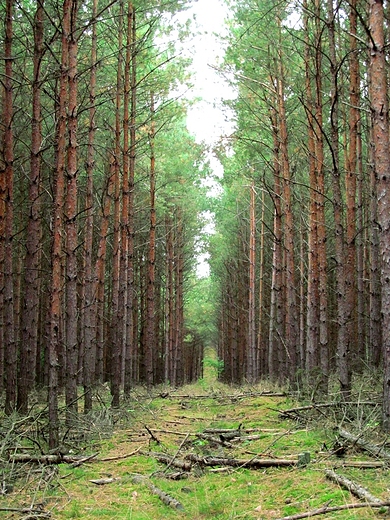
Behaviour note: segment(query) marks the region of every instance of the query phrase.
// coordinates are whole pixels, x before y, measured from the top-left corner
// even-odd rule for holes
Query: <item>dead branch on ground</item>
[[[328,513],[333,512],[363,508],[369,507],[373,508],[390,507],[390,502],[382,502],[379,504],[366,502],[368,503],[357,503],[345,504],[338,506],[330,506],[326,505],[320,508],[309,511],[303,513],[299,513],[279,518],[276,520],[298,520]]]
[[[325,474],[327,478],[336,483],[347,490],[360,499],[373,504],[381,504],[382,502],[381,500],[370,493],[370,492],[360,485],[354,482],[343,476],[338,474],[332,470],[325,470]]]
[[[75,465],[79,465],[97,456],[99,453],[95,453],[86,457],[66,455],[60,453],[56,454],[34,455],[27,453],[20,453],[18,454],[11,454],[9,457],[9,461],[13,463],[27,463],[49,465],[65,463]]]
[[[356,446],[357,446],[364,451],[366,451],[370,454],[383,459],[390,460],[390,453],[384,450],[383,446],[378,446],[374,444],[368,442],[361,438],[361,436],[355,436],[349,432],[341,428],[339,428],[338,432],[341,437]]]
[[[220,466],[243,467],[254,469],[269,467],[289,467],[297,465],[297,460],[287,459],[263,459],[253,458],[248,460],[231,458],[210,456],[202,457],[192,454],[188,454],[185,459],[200,466]]]
[[[175,509],[180,510],[184,510],[183,505],[177,500],[162,490],[157,487],[147,478],[141,475],[136,475],[132,478],[132,482],[136,484],[144,484],[150,490],[152,494],[156,495],[163,503]]]

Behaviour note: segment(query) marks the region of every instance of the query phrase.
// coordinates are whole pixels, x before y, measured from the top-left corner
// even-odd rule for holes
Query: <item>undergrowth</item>
[[[326,403],[298,402],[296,397],[266,383],[237,388],[221,384],[212,377],[207,379],[207,370],[205,378],[196,384],[177,389],[162,387],[149,392],[142,388],[135,388],[130,399],[118,410],[109,410],[107,390],[103,387],[96,391],[94,413],[79,418],[79,428],[64,435],[63,451],[73,462],[48,465],[43,463],[13,462],[13,455],[20,453],[38,455],[45,451],[46,415],[42,412],[28,418],[4,417],[0,428],[1,500],[0,511],[4,518],[103,519],[117,520],[208,519],[278,519],[328,506],[338,506],[361,502],[349,492],[325,477],[325,469],[331,468],[369,490],[371,494],[383,501],[389,500],[389,465],[339,438],[340,427],[386,448],[387,440],[379,430],[379,400],[366,390],[367,381],[356,382],[350,405],[342,406],[336,394]],[[387,509],[365,507],[361,509],[338,511],[321,515],[327,519],[367,519],[385,517]],[[249,463],[256,459],[293,461],[291,466],[251,468]],[[202,462],[216,457],[248,462],[236,468],[227,464],[204,466]],[[190,455],[199,459],[189,470],[181,470],[174,465],[179,461],[187,461]],[[181,505],[182,509],[171,507],[152,490],[158,489]],[[300,467],[295,463],[302,453],[310,453],[310,463]],[[76,460],[95,453],[95,457],[80,463]],[[354,467],[364,462],[368,464],[377,463],[377,467]],[[162,456],[167,457],[171,464],[160,461]]]

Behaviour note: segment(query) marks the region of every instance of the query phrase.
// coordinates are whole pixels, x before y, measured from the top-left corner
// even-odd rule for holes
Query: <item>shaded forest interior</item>
[[[219,72],[232,83],[237,96],[226,103],[227,113],[233,114],[235,129],[210,150],[187,130],[186,119],[191,102],[177,94],[184,86],[191,90],[190,63],[176,49],[194,30],[188,22],[180,26],[175,16],[191,6],[180,2],[41,0],[34,2],[4,0],[2,14],[0,196],[0,378],[5,414],[28,413],[34,389],[47,388],[51,449],[59,444],[58,397],[64,395],[67,410],[66,423],[71,427],[81,408],[86,414],[92,410],[94,385],[109,383],[113,409],[140,383],[148,388],[163,383],[176,387],[202,378],[205,347],[216,347],[217,358],[211,361],[221,380],[232,385],[268,379],[316,398],[327,394],[330,378],[336,373],[341,400],[350,400],[354,375],[374,370],[383,384],[382,429],[390,432],[390,166],[387,68],[388,2],[368,0],[235,1],[231,7],[225,56]],[[195,270],[200,253],[209,254],[210,276],[200,278]],[[223,165],[223,178],[213,177],[208,157],[211,152]],[[215,229],[210,235],[204,228],[211,213]],[[217,195],[209,191],[210,179],[219,186]]]

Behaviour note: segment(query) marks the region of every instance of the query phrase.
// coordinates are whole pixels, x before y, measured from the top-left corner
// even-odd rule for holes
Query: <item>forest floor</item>
[[[149,393],[144,389],[134,390],[131,400],[114,412],[104,406],[104,387],[96,398],[97,407],[93,414],[81,418],[77,431],[67,432],[63,442],[67,452],[58,463],[48,464],[40,452],[39,435],[44,423],[42,415],[27,420],[4,418],[0,430],[0,461],[3,481],[0,490],[0,518],[9,519],[113,519],[117,520],[208,519],[296,519],[300,518],[353,519],[387,518],[390,510],[385,505],[390,499],[390,473],[386,441],[378,427],[379,408],[372,393],[369,400],[360,391],[356,401],[341,407],[336,397],[326,403],[298,402],[290,395],[265,383],[249,387],[231,387],[206,378],[196,384],[178,389],[158,388]],[[355,436],[355,441],[345,438],[346,430]],[[334,473],[345,481],[334,481]]]

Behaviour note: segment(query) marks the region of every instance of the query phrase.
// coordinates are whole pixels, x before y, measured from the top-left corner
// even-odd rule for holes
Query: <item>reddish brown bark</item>
[[[276,379],[278,375],[278,357],[280,338],[284,337],[282,315],[283,302],[282,285],[282,267],[283,263],[282,246],[282,212],[281,201],[282,193],[280,163],[280,141],[276,115],[274,111],[270,116],[272,127],[274,148],[273,155],[273,175],[274,179],[273,196],[274,213],[273,222],[273,244],[271,294],[270,312],[268,364],[269,375],[271,379]]]
[[[184,294],[183,290],[184,276],[184,236],[183,213],[182,208],[178,207],[176,211],[175,242],[175,276],[174,280],[175,314],[175,327],[173,333],[173,365],[172,384],[181,384],[183,380],[182,365],[183,357],[182,353],[183,347],[183,322],[184,302],[183,298]]]
[[[66,258],[66,309],[65,313],[66,319],[66,372],[65,393],[67,409],[67,420],[70,425],[78,411],[77,390],[78,342],[78,323],[77,278],[78,273],[77,262],[78,236],[77,213],[78,215],[77,200],[78,194],[77,119],[77,53],[78,45],[76,33],[77,25],[78,4],[76,0],[72,0],[70,7],[70,27],[68,45],[68,69],[67,74],[68,86],[68,111],[67,122],[68,132],[67,155],[67,167],[66,171],[67,183],[65,206]]]
[[[156,189],[155,168],[155,118],[154,95],[155,94],[151,93],[151,103],[150,107],[151,117],[151,121],[149,135],[150,157],[149,188],[150,202],[149,233],[148,269],[147,292],[147,303],[146,318],[147,322],[146,331],[145,354],[146,379],[146,383],[149,387],[154,381],[154,362],[156,345],[155,326],[155,314],[156,310],[155,297],[155,271],[156,249],[156,219],[155,196]]]
[[[311,374],[318,365],[319,327],[319,275],[318,252],[318,240],[317,197],[317,184],[316,173],[314,119],[313,114],[313,98],[309,65],[310,56],[309,49],[309,44],[306,40],[305,60],[306,72],[306,83],[308,131],[309,173],[310,199],[309,212],[308,247],[307,314],[306,358],[305,362],[307,373]],[[305,34],[309,35],[308,26],[308,17],[305,13]],[[304,7],[306,13],[307,6]]]
[[[256,322],[255,318],[256,314],[255,302],[256,280],[256,226],[255,203],[255,186],[253,180],[250,187],[250,216],[249,220],[250,224],[249,262],[249,285],[248,308],[248,356],[246,376],[249,382],[255,382],[258,377],[258,372],[256,346]]]
[[[0,124],[0,310],[0,319],[1,323],[0,330],[0,389],[3,390],[4,386],[4,365],[5,361],[4,356],[4,317],[3,313],[4,305],[4,262],[5,240],[5,206],[6,194],[5,171],[4,144],[4,126]],[[3,118],[5,98],[5,91],[2,85],[1,89],[0,100],[0,110],[1,116]]]
[[[131,68],[130,79],[130,112],[129,131],[130,135],[129,154],[129,201],[128,224],[128,244],[127,289],[126,333],[124,388],[125,395],[129,395],[131,386],[132,377],[135,339],[134,334],[133,318],[134,312],[134,236],[135,232],[134,225],[134,199],[135,177],[136,151],[136,113],[137,91],[136,46],[136,14],[133,5],[129,3],[128,10],[128,40],[127,45],[130,52],[130,60],[129,67]]]
[[[337,309],[337,329],[336,333],[337,337],[337,364],[341,391],[345,399],[347,399],[350,391],[351,379],[349,352],[348,325],[346,301],[346,290],[344,274],[345,250],[344,252],[345,240],[345,232],[343,220],[343,199],[341,187],[339,156],[339,94],[337,69],[338,65],[336,56],[335,35],[333,2],[328,0],[328,22],[330,47],[331,67],[331,142],[332,164],[333,206],[335,240],[335,258]]]
[[[122,92],[123,88],[122,80],[123,68],[123,21],[124,11],[123,0],[119,1],[118,54],[116,91],[115,112],[115,141],[114,164],[114,203],[113,226],[113,243],[112,276],[111,315],[109,342],[109,353],[111,357],[110,375],[112,402],[112,407],[119,407],[121,379],[122,343],[123,335],[119,329],[118,317],[119,307],[119,294],[120,250],[120,191],[121,187],[120,182],[121,134],[122,130],[121,119]]]
[[[390,204],[390,158],[388,101],[387,97],[388,85],[386,71],[386,60],[384,34],[384,19],[383,0],[370,0],[370,13],[369,17],[370,35],[370,97],[373,129],[374,157],[376,173],[377,187],[379,235],[380,239],[381,274],[382,306],[382,332],[384,371],[383,400],[383,411],[382,418],[383,428],[386,432],[390,432],[390,222],[388,217]]]
[[[59,443],[58,398],[58,355],[62,339],[61,330],[62,269],[62,242],[64,231],[64,204],[65,182],[66,146],[67,102],[67,91],[68,50],[70,26],[71,0],[66,0],[63,5],[61,56],[61,71],[58,98],[58,120],[56,132],[57,139],[56,150],[55,193],[54,197],[52,259],[51,287],[49,317],[49,350],[48,359],[49,363],[48,380],[49,434],[49,448],[56,448]]]
[[[119,356],[116,357],[116,361],[120,366],[113,366],[113,376],[119,380],[119,386],[122,382],[122,367],[125,354],[129,349],[128,341],[131,339],[128,335],[127,323],[132,317],[132,309],[127,304],[129,296],[129,284],[128,280],[129,272],[129,225],[130,203],[130,181],[129,177],[130,163],[130,141],[129,137],[130,121],[131,93],[131,69],[132,47],[132,8],[129,2],[127,6],[126,25],[126,33],[123,90],[123,138],[122,167],[122,185],[121,189],[122,197],[122,201],[120,225],[120,252],[118,310],[117,325],[117,346],[120,350]],[[120,405],[116,397],[115,399],[114,407]],[[119,387],[116,383],[115,387]]]
[[[265,190],[263,190],[261,200],[261,218],[259,254],[259,278],[258,301],[258,320],[257,343],[257,360],[260,377],[266,373],[266,361],[265,356],[266,348],[266,344],[264,332],[263,318],[264,314],[263,310],[265,306],[264,287],[264,273],[265,269],[264,254],[265,232]]]
[[[86,176],[87,174],[85,204],[86,216],[84,240],[84,284],[82,312],[83,316],[83,333],[84,353],[83,374],[84,396],[84,414],[92,410],[92,385],[94,381],[96,356],[96,320],[94,300],[94,294],[95,276],[93,270],[93,262],[92,258],[93,244],[93,230],[94,216],[93,189],[94,185],[93,180],[95,161],[95,154],[94,145],[96,129],[96,82],[97,60],[97,32],[96,21],[98,2],[97,0],[93,0],[92,5],[92,11],[91,60],[91,66],[89,92],[90,105],[89,118],[88,145],[86,167]]]
[[[24,262],[24,295],[22,305],[22,329],[20,347],[20,361],[18,379],[18,390],[17,407],[21,413],[26,414],[28,407],[28,393],[33,387],[36,368],[36,362],[38,335],[40,274],[39,270],[41,253],[41,188],[41,145],[42,141],[41,106],[41,64],[44,53],[43,45],[44,29],[44,2],[40,0],[37,4],[34,20],[34,57],[32,91],[32,116],[31,123],[32,127],[29,190],[29,212],[26,237],[26,254]]]
[[[283,182],[283,188],[284,234],[285,274],[286,297],[285,320],[286,373],[280,374],[293,383],[297,367],[296,361],[297,359],[297,341],[298,337],[297,322],[298,317],[297,310],[297,303],[295,275],[294,238],[293,206],[291,188],[291,176],[288,146],[288,137],[284,87],[285,76],[281,53],[279,56],[279,75],[277,83],[278,89],[278,115],[280,130],[281,164],[281,171]]]
[[[350,34],[350,64],[349,68],[350,84],[349,135],[349,148],[346,160],[346,177],[345,181],[346,197],[346,227],[345,266],[344,275],[346,287],[346,308],[348,324],[347,331],[350,355],[354,350],[353,346],[357,344],[356,309],[357,299],[356,288],[356,222],[357,162],[358,126],[360,117],[359,110],[360,95],[359,92],[359,66],[357,44],[357,0],[350,0],[350,12],[349,16],[350,26],[349,30]],[[360,360],[356,360],[354,364],[356,366]]]
[[[4,349],[5,371],[5,414],[11,414],[15,409],[16,405],[17,371],[17,350],[15,341],[14,318],[13,261],[13,218],[14,162],[13,111],[13,13],[14,4],[13,0],[6,0],[5,21],[4,56],[5,64],[3,119],[4,130],[3,137],[3,152],[4,170],[0,173],[4,178],[2,184],[4,188],[5,213],[4,220],[4,258],[3,262],[4,276],[3,303]]]
[[[325,217],[325,180],[324,163],[323,122],[323,84],[322,57],[323,55],[321,18],[322,20],[321,1],[315,0],[315,7],[316,12],[315,25],[316,40],[315,57],[315,84],[316,88],[315,103],[316,136],[315,143],[316,173],[317,188],[315,193],[318,225],[317,230],[318,244],[318,261],[319,281],[318,285],[319,297],[319,347],[320,375],[322,391],[326,394],[327,390],[329,371],[328,340],[328,290],[327,267],[326,241],[327,239]]]
[[[114,159],[112,155],[108,161],[110,164],[107,179],[107,186],[104,195],[100,228],[98,250],[95,266],[96,280],[96,285],[94,289],[94,294],[96,294],[95,304],[96,322],[96,356],[95,379],[100,382],[103,382],[104,376],[104,362],[105,358],[104,354],[105,336],[105,277],[107,250],[107,242],[110,220],[112,201],[112,196],[114,188]]]
[[[174,290],[174,242],[173,223],[171,217],[167,215],[165,216],[166,246],[166,272],[165,295],[165,340],[164,363],[164,375],[165,381],[172,381],[173,365],[174,339],[175,322],[173,288]]]

